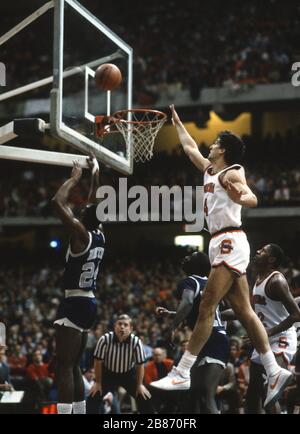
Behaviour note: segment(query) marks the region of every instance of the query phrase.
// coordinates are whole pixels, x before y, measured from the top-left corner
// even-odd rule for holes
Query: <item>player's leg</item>
[[[220,301],[227,293],[231,287],[235,278],[234,274],[222,265],[212,269],[208,279],[207,284],[203,293],[199,309],[198,317],[188,344],[188,348],[177,367],[178,371],[189,371],[195,361],[197,356],[203,348],[209,337],[211,335],[216,309]]]
[[[73,413],[78,414],[86,414],[86,404],[84,392],[84,384],[81,370],[80,365],[80,361],[85,349],[87,341],[88,336],[88,332],[82,332],[81,340],[81,344],[78,355],[77,359],[73,368],[74,388],[74,396],[73,409]]]
[[[270,350],[269,340],[265,329],[263,325],[252,308],[249,295],[249,288],[246,276],[244,275],[235,280],[235,281],[228,293],[227,297],[235,313],[244,326],[251,341],[256,350],[260,353],[265,353]]]
[[[191,404],[199,401],[200,407],[200,414],[219,414],[215,400],[216,390],[219,383],[223,372],[223,368],[220,364],[212,363],[207,363],[198,367],[193,366],[191,373]]]
[[[212,269],[209,276],[200,304],[198,317],[191,336],[187,350],[182,357],[177,367],[173,368],[167,377],[151,383],[151,386],[166,390],[187,390],[190,386],[190,377],[189,372],[196,360],[197,356],[200,352],[211,334],[215,315],[216,309],[220,301],[228,292],[235,278],[234,273],[230,271],[222,265]]]
[[[261,361],[266,371],[269,382],[267,397],[264,403],[264,406],[274,404],[279,397],[283,390],[287,385],[291,377],[291,373],[285,369],[281,368],[278,364],[271,349],[266,331],[263,325],[252,308],[250,303],[248,282],[246,276],[244,275],[237,279],[236,279],[229,292],[227,297],[235,313],[245,328],[252,343],[260,355]]]
[[[246,404],[245,409],[247,414],[260,414],[262,409],[262,400],[264,389],[264,381],[263,374],[265,374],[265,371],[262,365],[255,363],[251,360],[250,367],[249,383],[246,395]]]
[[[74,400],[74,385],[73,368],[78,358],[82,340],[82,332],[73,328],[55,324],[56,334],[56,345],[57,367],[58,400],[57,408],[59,413],[72,413],[72,404]]]

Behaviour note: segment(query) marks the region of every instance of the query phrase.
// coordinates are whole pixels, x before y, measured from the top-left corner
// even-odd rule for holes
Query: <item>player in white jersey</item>
[[[203,157],[196,143],[187,131],[181,121],[173,106],[171,106],[173,122],[184,150],[195,166],[204,172],[204,211],[207,224],[212,237],[209,247],[209,253],[212,269],[199,308],[199,315],[189,342],[188,349],[184,354],[177,367],[172,370],[168,375],[156,383],[156,387],[167,390],[176,389],[176,383],[181,382],[181,389],[184,380],[188,390],[190,383],[190,370],[211,333],[216,308],[222,298],[226,296],[237,316],[244,326],[254,346],[260,354],[261,359],[267,373],[269,381],[267,397],[264,404],[267,405],[276,401],[291,377],[291,373],[278,365],[271,349],[265,329],[250,304],[248,283],[245,274],[249,261],[249,255],[250,251],[247,238],[241,227],[241,206],[253,207],[257,206],[257,199],[248,186],[246,180],[243,168],[237,163],[242,159],[244,152],[244,145],[241,139],[230,131],[221,132],[210,148],[208,159]]]
[[[266,329],[271,347],[278,363],[282,367],[287,368],[291,361],[297,349],[297,339],[296,330],[293,324],[300,320],[300,310],[289,288],[289,286],[284,276],[278,270],[284,258],[283,250],[277,244],[269,244],[257,251],[256,255],[253,260],[257,279],[252,292],[252,302],[255,311]],[[246,397],[246,412],[253,414],[260,413],[261,407],[261,399],[264,394],[264,380],[263,375],[265,372],[258,353],[255,349],[251,357],[250,372],[250,380]],[[269,409],[273,412],[280,412],[279,403],[276,409]]]

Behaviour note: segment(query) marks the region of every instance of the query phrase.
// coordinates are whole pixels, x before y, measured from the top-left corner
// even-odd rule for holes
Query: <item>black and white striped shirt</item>
[[[125,373],[131,370],[135,364],[143,364],[145,361],[144,347],[140,339],[133,334],[130,334],[126,340],[120,343],[114,332],[108,332],[99,339],[94,352],[94,357],[99,360],[102,360],[106,369],[115,373]]]

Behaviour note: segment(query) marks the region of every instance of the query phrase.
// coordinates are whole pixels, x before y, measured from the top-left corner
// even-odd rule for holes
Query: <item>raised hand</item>
[[[92,172],[92,174],[96,174],[94,173],[99,172],[99,165],[97,160],[94,154],[92,153],[91,152],[91,156],[87,158],[87,161],[88,165]]]
[[[169,310],[163,307],[157,307],[155,311],[155,314],[158,316],[165,316],[169,315]]]
[[[180,120],[180,119],[175,109],[175,108],[174,104],[173,104],[169,106],[171,111],[172,117],[172,122],[174,126],[181,121]]]
[[[77,161],[73,161],[73,168],[71,174],[71,178],[78,182],[80,179],[82,175],[82,169],[78,161],[76,160]]]

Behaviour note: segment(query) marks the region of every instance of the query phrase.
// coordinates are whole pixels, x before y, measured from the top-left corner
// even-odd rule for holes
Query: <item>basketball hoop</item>
[[[133,147],[133,157],[136,162],[144,162],[149,160],[152,158],[153,154],[154,141],[160,129],[167,119],[167,115],[164,113],[159,111],[147,109],[133,109],[129,110],[121,110],[114,113],[113,117],[115,121],[115,125],[119,131],[123,136],[127,146],[129,146],[132,141]]]
[[[127,149],[130,149],[130,145],[133,144],[133,157],[136,162],[144,162],[150,160],[153,155],[153,150],[154,142],[158,132],[167,119],[167,115],[159,111],[147,109],[135,109],[129,110],[126,109],[115,112],[112,116],[95,116],[95,122],[96,128],[95,133],[98,138],[103,138],[105,135],[118,132],[122,134],[126,144]]]

